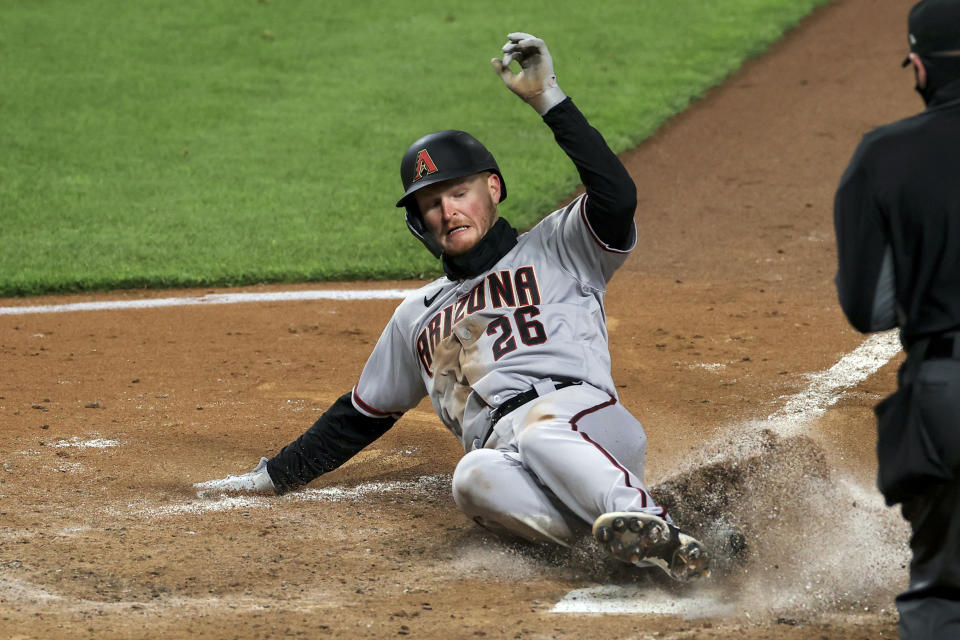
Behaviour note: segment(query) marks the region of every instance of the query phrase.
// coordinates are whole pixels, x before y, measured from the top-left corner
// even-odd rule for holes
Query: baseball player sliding
[[[405,208],[408,229],[441,261],[445,275],[409,296],[397,308],[373,350],[353,391],[344,395],[299,438],[249,473],[197,485],[204,489],[289,492],[334,469],[386,432],[401,416],[428,395],[441,421],[460,439],[466,451],[451,479],[455,503],[468,517],[494,532],[518,535],[529,540],[567,545],[589,531],[614,558],[640,566],[656,565],[676,580],[689,581],[709,574],[709,556],[701,543],[678,529],[643,484],[646,438],[642,425],[619,403],[611,372],[603,302],[606,285],[636,244],[634,183],[618,159],[558,85],[550,53],[542,40],[525,33],[510,33],[501,58],[490,61],[506,86],[537,111],[578,170],[587,192],[545,218],[527,233],[519,234],[497,211],[508,192],[492,153],[467,132],[450,130],[431,133],[413,143],[401,159],[403,195],[396,206]]]

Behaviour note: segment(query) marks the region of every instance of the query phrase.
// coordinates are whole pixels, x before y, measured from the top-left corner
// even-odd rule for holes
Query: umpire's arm
[[[834,204],[834,218],[838,257],[838,271],[835,279],[840,305],[851,324],[861,332],[883,331],[897,327],[896,306],[896,291],[892,248],[886,235],[888,224],[878,199],[877,190],[871,180],[868,159],[868,146],[865,140],[858,148],[840,182]]]

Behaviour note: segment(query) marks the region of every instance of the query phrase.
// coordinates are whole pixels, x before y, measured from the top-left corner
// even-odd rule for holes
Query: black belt
[[[493,431],[493,427],[497,422],[508,414],[529,402],[542,395],[535,387],[532,387],[526,391],[513,396],[496,408],[491,414],[492,421],[490,428],[482,440],[480,446],[483,447],[486,443]],[[547,390],[548,393],[557,390],[565,388],[570,386],[582,384],[582,381],[569,379],[550,379],[553,383],[553,388]]]
[[[959,345],[957,343],[960,336],[954,335],[943,335],[937,336],[931,339],[924,350],[923,360],[938,359],[960,359],[960,353],[956,350]]]

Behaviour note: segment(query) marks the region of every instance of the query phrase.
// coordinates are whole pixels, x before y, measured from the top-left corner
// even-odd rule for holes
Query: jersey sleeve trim
[[[364,415],[371,418],[392,418],[399,419],[404,414],[393,412],[384,412],[373,407],[362,400],[359,395],[357,389],[357,385],[355,385],[352,392],[351,397],[352,403],[355,409]]]
[[[624,249],[617,249],[608,245],[600,239],[592,227],[586,213],[586,205],[587,195],[585,194],[579,198],[579,213],[584,225],[588,230],[592,239],[601,249],[607,252],[617,254],[629,254],[635,248],[636,242],[636,233],[633,233],[633,240],[628,248]],[[631,223],[631,231],[633,225]]]

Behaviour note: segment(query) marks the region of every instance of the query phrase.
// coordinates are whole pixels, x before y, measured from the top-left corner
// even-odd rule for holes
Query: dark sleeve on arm
[[[861,143],[842,178],[834,202],[834,221],[837,240],[838,270],[835,280],[840,304],[850,323],[861,332],[882,331],[896,327],[894,274],[891,249],[886,234],[887,223],[877,199],[877,193],[868,176],[866,144]]]
[[[267,463],[267,469],[278,493],[285,493],[304,485],[321,475],[337,468],[386,432],[396,422],[395,418],[371,418],[357,411],[351,401],[351,392],[339,398],[305,433],[283,449]]]
[[[637,204],[636,185],[621,162],[608,146],[600,133],[589,124],[584,116],[569,97],[545,114],[543,118],[553,132],[558,144],[574,163],[587,193],[586,213],[591,227],[601,241],[614,248],[626,249],[631,239],[631,227]]]

